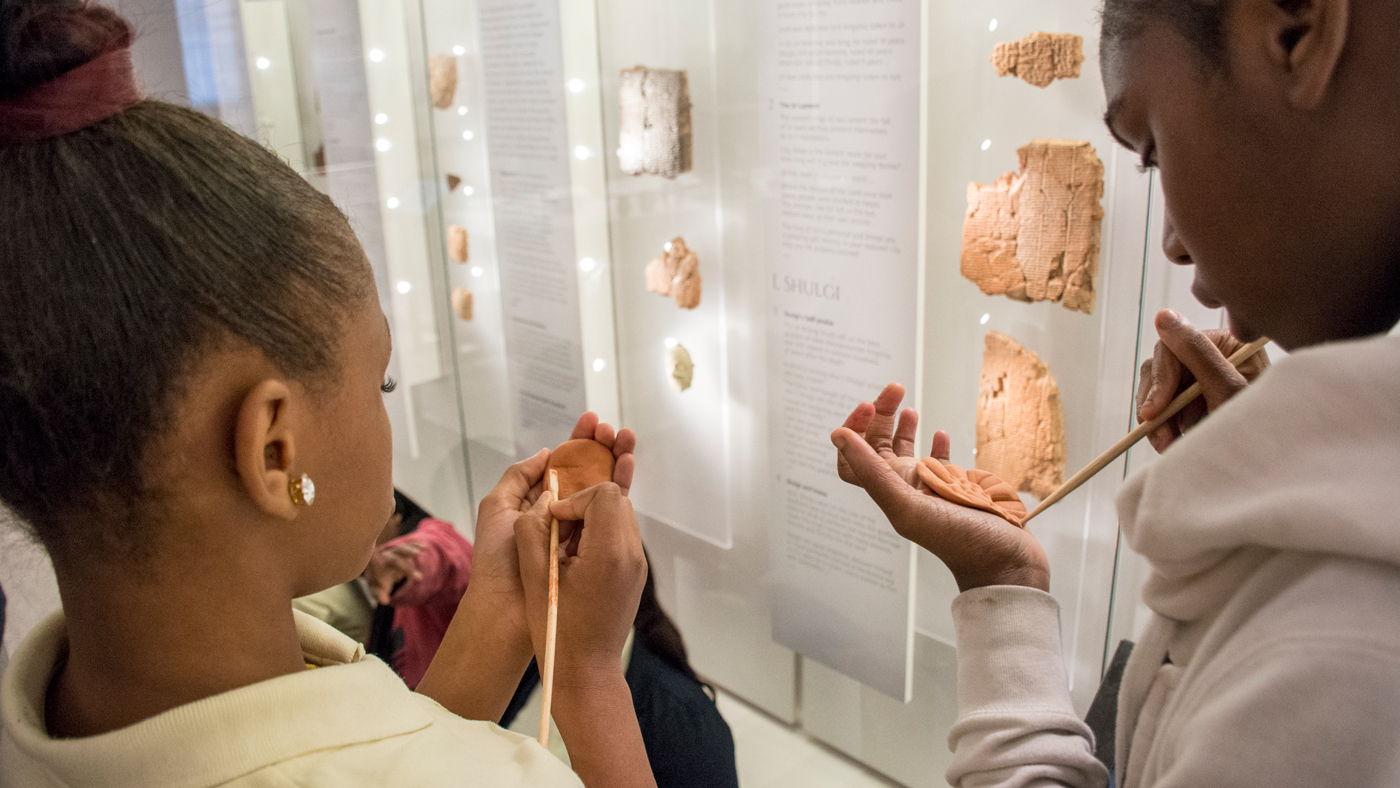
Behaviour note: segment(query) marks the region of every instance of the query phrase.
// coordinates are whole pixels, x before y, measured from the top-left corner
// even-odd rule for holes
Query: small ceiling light
[[[605,360],[601,358],[596,358],[592,364],[593,371],[598,372],[603,371],[606,366]]]
[[[458,45],[453,47],[453,54],[457,56],[461,56],[465,54],[466,50],[464,46]]]
[[[256,61],[256,65],[258,69],[265,70],[269,68],[271,64],[269,59],[265,57],[259,57]]]
[[[474,137],[474,133],[470,130],[468,130],[463,132],[462,136],[465,141],[471,141]]]
[[[369,59],[373,62],[381,62],[385,56],[382,50],[374,49],[369,52]]]
[[[464,186],[462,190],[465,196],[470,196],[474,194],[474,188],[470,186]]]
[[[472,277],[481,278],[484,274],[484,269],[480,266],[474,266],[471,270]]]
[[[387,138],[379,138],[375,144],[376,149],[381,152],[387,152],[392,147],[392,143]]]
[[[991,139],[985,139],[980,146],[982,151],[986,151],[990,148],[991,144]]]
[[[580,145],[575,148],[574,153],[575,157],[580,160],[586,160],[592,156],[592,152],[587,146]]]
[[[992,18],[989,23],[988,29],[993,32],[997,30],[998,24],[997,18]]]
[[[406,281],[399,281],[397,284],[397,291],[401,294],[406,294],[410,292],[412,288],[411,282]]]
[[[390,197],[386,202],[387,207],[390,209],[395,209],[399,206],[399,202],[398,198],[394,197]]]
[[[597,263],[592,257],[585,257],[580,260],[579,263],[580,270],[586,273],[593,271],[597,267]]]
[[[979,320],[979,324],[983,325],[987,324],[990,318],[989,313],[985,313]]]
[[[375,117],[375,123],[379,125],[385,125],[388,121],[388,117],[386,113],[378,113]]]
[[[679,342],[674,338],[669,337],[665,339],[665,344],[667,348],[674,348]]]
[[[457,112],[458,116],[465,116],[469,112],[468,108],[464,105],[458,107]]]
[[[580,93],[585,89],[586,83],[581,79],[576,78],[570,80],[567,84],[570,91],[575,94]]]

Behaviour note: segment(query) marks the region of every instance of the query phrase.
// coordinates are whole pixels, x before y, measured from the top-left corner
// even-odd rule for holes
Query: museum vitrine
[[[714,683],[907,785],[941,785],[947,729],[956,714],[956,650],[949,605],[958,590],[938,560],[898,538],[863,492],[840,481],[829,434],[855,405],[897,381],[921,416],[917,445],[925,454],[936,429],[950,433],[954,465],[996,473],[1031,507],[1130,428],[1137,363],[1151,349],[1150,316],[1160,306],[1188,307],[1184,281],[1156,251],[1161,209],[1151,179],[1103,128],[1094,0],[267,0],[177,5],[191,101],[263,141],[342,205],[366,246],[394,332],[395,482],[469,533],[473,507],[512,461],[562,441],[585,408],[639,433],[633,496],[662,600],[682,628],[696,668]],[[1127,468],[1151,461],[1140,448],[1030,524],[1050,558],[1074,702],[1086,710],[1113,644],[1133,633],[1139,566],[1119,543],[1113,499]]]

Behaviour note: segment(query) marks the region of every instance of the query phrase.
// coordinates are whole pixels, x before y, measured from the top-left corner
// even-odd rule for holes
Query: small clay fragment
[[[1080,67],[1084,60],[1082,36],[1072,34],[1051,34],[1038,31],[1018,41],[1001,42],[995,45],[991,60],[998,76],[1016,76],[1033,86],[1044,88],[1056,79],[1079,78]]]
[[[987,334],[979,390],[976,428],[977,468],[994,474],[1017,490],[1027,492],[1043,499],[1063,483],[1066,458],[1066,440],[1062,405],[1057,385],[1047,365],[1034,353],[1021,346],[1009,336],[994,331]]]
[[[620,107],[618,161],[621,170],[628,175],[654,174],[670,178],[692,170],[692,152],[691,104],[688,89],[687,71],[652,69],[639,66],[621,71],[619,90]]]
[[[958,466],[945,464],[933,457],[921,459],[916,468],[919,477],[934,495],[954,503],[993,513],[1020,527],[1027,514],[1027,509],[1013,488],[993,474],[982,470],[966,470]]]
[[[463,287],[459,287],[452,290],[451,297],[453,308],[459,318],[465,321],[471,321],[473,318],[474,296],[470,289]]]
[[[455,191],[460,184],[462,179],[459,176],[449,173],[445,175],[449,192]]]
[[[601,483],[612,481],[615,459],[610,449],[598,442],[590,439],[573,439],[562,444],[552,452],[545,471],[547,480],[549,470],[557,470],[559,479],[559,498],[563,499]]]
[[[690,355],[685,347],[679,343],[667,349],[666,360],[666,366],[668,381],[674,390],[680,392],[689,388],[692,382],[694,366]]]
[[[452,259],[463,264],[469,260],[469,241],[466,229],[456,225],[450,225],[448,229],[448,252]]]
[[[1060,301],[1065,308],[1092,315],[1095,301],[1094,284],[1099,259],[1104,167],[1089,142],[1037,139],[1019,149],[1020,173],[1006,173],[992,185],[973,183],[967,187],[968,208],[963,229],[960,272],[988,295],[1003,294],[1020,301]]]
[[[434,107],[441,109],[447,109],[452,105],[457,84],[457,58],[452,55],[432,55],[429,59],[429,82],[431,100]]]
[[[678,306],[685,309],[694,309],[701,303],[702,281],[699,269],[698,255],[688,248],[683,238],[677,237],[664,247],[663,253],[649,262],[645,269],[646,290],[665,296],[673,297]]]

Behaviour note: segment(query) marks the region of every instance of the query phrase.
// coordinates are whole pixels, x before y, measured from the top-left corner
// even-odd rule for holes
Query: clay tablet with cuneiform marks
[[[652,174],[673,178],[692,169],[692,123],[687,71],[681,70],[650,69],[639,66],[621,71],[619,89],[619,137],[618,160],[621,171],[630,175]]]
[[[546,484],[549,470],[557,470],[559,478],[559,498],[564,499],[590,487],[612,480],[615,463],[615,459],[610,449],[598,442],[590,439],[573,439],[562,444],[553,450],[546,467]]]
[[[430,95],[433,106],[439,109],[446,109],[452,105],[457,85],[457,58],[452,55],[434,55],[429,57],[429,79]]]
[[[474,314],[474,296],[470,289],[463,287],[453,288],[451,295],[451,300],[454,310],[460,319],[467,321],[472,321]]]
[[[1095,300],[1094,285],[1099,259],[1104,167],[1089,142],[1037,139],[1019,149],[1020,172],[1004,174],[993,184],[970,183],[967,191],[968,205],[962,236],[961,273],[989,295],[1003,294],[1020,301],[1057,301],[1068,309],[1092,314]]]
[[[991,60],[998,76],[1015,76],[1036,87],[1044,88],[1056,79],[1079,78],[1080,67],[1084,60],[1082,36],[1072,34],[1051,34],[1038,31],[1018,41],[1001,42],[995,45]]]
[[[700,304],[702,292],[702,282],[697,254],[688,248],[683,238],[677,236],[664,248],[662,253],[648,263],[645,269],[646,287],[648,291],[673,298],[678,306],[685,309],[694,309]]]
[[[1043,499],[1061,485],[1064,479],[1066,443],[1062,406],[1057,385],[1048,367],[1035,353],[1025,349],[1009,336],[994,331],[987,334],[980,380],[976,430],[977,468],[992,473],[1019,491],[1028,492]]]
[[[463,264],[469,260],[469,237],[465,228],[455,225],[450,225],[448,229],[448,252],[452,259]]]

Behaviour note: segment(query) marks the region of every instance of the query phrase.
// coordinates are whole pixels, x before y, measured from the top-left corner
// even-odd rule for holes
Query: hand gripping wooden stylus
[[[544,663],[541,670],[542,684],[542,699],[541,716],[538,739],[542,746],[548,747],[551,713],[554,660],[555,655],[558,606],[559,574],[558,546],[559,538],[559,521],[551,516],[549,543],[549,582],[547,604],[546,639],[544,655]],[[558,471],[551,468],[548,472],[548,489],[554,500],[558,500],[559,492]]]
[[[1198,381],[1182,392],[1156,417],[1133,430],[1111,448],[1056,489],[1022,520],[1022,526],[1043,511],[1075,490],[1145,437],[1152,433],[1201,395],[1201,385]],[[1269,343],[1269,339],[1261,338],[1242,347],[1229,357],[1230,364],[1237,368],[1255,355]]]

